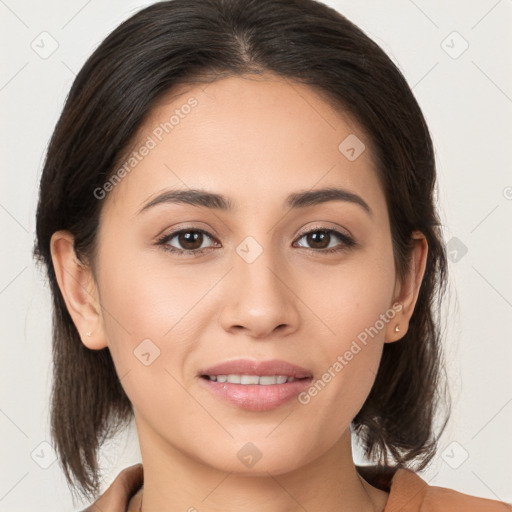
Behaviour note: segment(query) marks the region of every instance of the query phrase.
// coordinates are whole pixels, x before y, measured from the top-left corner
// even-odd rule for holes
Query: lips
[[[241,360],[229,361],[201,370],[198,375],[200,384],[214,396],[238,408],[254,411],[266,411],[280,406],[290,401],[310,385],[313,373],[306,369],[281,360],[258,361],[243,359]]]
[[[276,360],[258,361],[246,359],[241,359],[237,360],[229,361],[199,371],[200,376],[238,375],[257,376],[285,376],[288,378],[300,379],[312,377],[312,372],[304,368],[287,362],[282,360]]]

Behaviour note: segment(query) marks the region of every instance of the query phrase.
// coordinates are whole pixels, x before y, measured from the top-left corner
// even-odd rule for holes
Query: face
[[[101,306],[101,331],[110,350],[122,384],[133,405],[140,442],[226,471],[279,473],[300,467],[325,453],[338,442],[365,401],[374,381],[383,348],[400,316],[395,304],[398,290],[385,197],[374,168],[369,139],[348,117],[338,113],[311,89],[270,75],[263,77],[229,77],[210,84],[179,86],[150,113],[133,147],[139,154],[118,175],[120,180],[107,184],[100,224],[95,279]],[[180,201],[165,193],[192,191],[222,195],[227,205],[218,200],[196,203],[191,194]],[[240,460],[259,452],[263,456],[254,469]],[[313,194],[326,188],[342,190],[335,196]],[[267,379],[241,378],[253,384],[237,383],[237,374],[255,378],[255,374]],[[212,380],[204,375],[233,375]]]

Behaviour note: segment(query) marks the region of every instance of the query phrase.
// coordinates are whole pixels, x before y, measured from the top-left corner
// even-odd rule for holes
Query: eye
[[[302,234],[299,239],[300,240],[304,238],[306,239],[306,243],[313,247],[309,248],[305,248],[317,253],[332,253],[346,250],[356,245],[356,242],[349,236],[332,229],[320,228],[316,228],[314,229]],[[340,243],[332,245],[331,242],[336,238],[342,242]],[[305,246],[301,245],[299,246],[303,247]]]
[[[157,241],[157,245],[162,246],[164,250],[177,254],[185,256],[199,256],[214,248],[214,246],[204,246],[205,241],[214,240],[216,244],[220,245],[213,236],[201,229],[184,228],[163,236]],[[317,254],[320,253],[332,253],[344,251],[358,244],[351,237],[336,230],[322,227],[313,229],[302,234],[298,240],[305,239],[310,248],[300,244],[298,246]],[[331,245],[338,238],[338,244]]]
[[[204,239],[209,239],[214,240],[214,238],[204,230],[186,228],[175,232],[165,235],[158,240],[157,244],[163,246],[164,249],[170,252],[190,256],[196,256],[202,254],[213,247],[203,247]],[[178,248],[170,242],[175,240],[174,244],[178,244]]]

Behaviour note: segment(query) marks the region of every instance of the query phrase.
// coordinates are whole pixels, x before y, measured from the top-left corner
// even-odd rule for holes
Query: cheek
[[[163,254],[138,248],[136,243],[128,241],[122,243],[118,240],[118,244],[104,244],[100,255],[101,267],[98,279],[100,285],[104,327],[108,340],[108,344],[117,372],[128,396],[134,405],[142,410],[161,397],[167,405],[180,401],[180,387],[170,376],[174,376],[178,381],[183,382],[183,369],[190,365],[189,359],[196,349],[205,326],[207,300],[203,300],[222,275],[214,271],[198,272],[197,267],[171,264]]]
[[[168,334],[193,305],[201,291],[187,282],[186,275],[177,269],[173,270],[171,265],[166,266],[166,260],[152,250],[139,248],[134,240],[119,240],[119,245],[103,244],[101,256],[101,272],[98,277],[100,282],[102,302],[107,312],[104,319],[112,342],[116,343],[116,333],[124,337],[128,336],[134,341],[149,338],[159,342]]]
[[[333,343],[325,343],[329,338],[324,338],[323,366],[321,372],[311,384],[298,398],[304,408],[303,417],[307,422],[310,432],[322,432],[321,441],[322,449],[328,449],[348,427],[365,402],[374,383],[382,353],[384,337],[384,329],[376,329],[375,324],[380,321],[379,316],[383,310],[377,307],[373,310],[355,308],[344,313],[335,325],[338,334]]]
[[[104,266],[101,283],[104,308],[104,325],[109,347],[116,370],[126,394],[136,410],[152,424],[169,424],[172,419],[171,411],[178,409],[190,399],[177,382],[182,382],[181,370],[194,346],[187,340],[199,338],[192,332],[185,333],[191,328],[187,312],[195,301],[185,286],[179,283],[172,286],[151,268],[140,261],[124,257],[118,264]]]
[[[140,377],[141,383],[150,380],[153,372],[147,369],[169,364],[169,352],[174,352],[164,345],[164,340],[172,340],[174,327],[185,313],[184,309],[188,303],[186,291],[179,286],[170,286],[145,258],[142,252],[136,252],[134,248],[135,244],[123,243],[118,236],[116,244],[103,243],[99,258],[100,264],[98,278],[101,294],[103,323],[110,351],[120,378],[130,372]]]
[[[392,306],[395,278],[391,246],[389,244],[385,250],[368,252],[358,260],[334,273],[329,281],[323,285],[323,297],[315,303],[321,305],[322,318],[329,329],[320,339],[321,346],[317,350],[321,353],[322,367],[321,374],[301,398],[301,403],[310,408],[310,420],[318,424],[318,429],[323,424],[328,426],[333,436],[342,428],[347,426],[363,405],[373,385],[378,369],[388,324],[392,323],[396,313]]]
[[[337,271],[332,273],[329,280],[325,283],[323,292],[316,302],[324,313],[325,322],[331,329],[331,333],[338,341],[331,345],[340,351],[355,338],[364,343],[366,334],[368,338],[375,341],[384,339],[386,321],[383,324],[382,315],[387,315],[386,320],[389,321],[394,312],[392,306],[395,283],[394,263],[391,246],[382,245],[380,250],[365,251],[360,257],[355,257],[345,266],[340,267]],[[369,329],[373,335],[368,334]]]

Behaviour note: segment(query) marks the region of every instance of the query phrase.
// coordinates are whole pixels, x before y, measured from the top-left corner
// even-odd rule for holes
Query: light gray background
[[[435,462],[421,475],[429,483],[484,497],[512,502],[512,324],[512,171],[512,120],[512,4],[511,0],[453,1],[404,0],[380,1],[326,1],[356,23],[386,51],[405,74],[427,118],[436,148],[439,177],[439,203],[450,255],[451,295],[445,342],[453,401],[453,414]],[[51,356],[50,345],[51,314],[48,289],[31,258],[38,182],[47,145],[76,72],[105,36],[137,9],[154,2],[81,0],[59,1],[0,0],[0,143],[1,147],[0,218],[1,240],[0,301],[2,356],[0,363],[0,511],[74,510],[60,467],[53,459],[48,429]],[[105,488],[124,466],[140,461],[136,433],[133,429],[102,453]],[[59,45],[50,56],[52,45]]]

